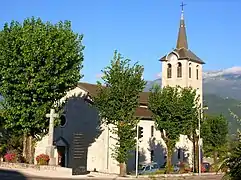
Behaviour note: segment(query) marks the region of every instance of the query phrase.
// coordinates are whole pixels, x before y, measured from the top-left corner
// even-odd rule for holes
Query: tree
[[[228,123],[224,116],[221,115],[217,116],[211,115],[207,115],[205,119],[202,123],[201,128],[201,136],[203,139],[203,146],[205,154],[210,155],[213,157],[214,161],[214,166],[217,166],[217,158],[222,155],[222,151],[227,147],[228,137]]]
[[[32,137],[46,132],[48,125],[48,120],[44,117],[50,109],[54,107],[54,103],[64,96],[68,90],[75,87],[82,76],[79,71],[82,69],[83,53],[84,46],[81,44],[83,36],[74,33],[71,29],[71,23],[68,21],[51,24],[50,22],[44,23],[41,19],[29,18],[24,20],[22,24],[14,20],[10,24],[6,23],[0,34],[0,93],[4,99],[3,107],[5,111],[5,128],[12,129],[19,132],[22,132]]]
[[[162,138],[165,142],[167,147],[167,173],[170,173],[172,165],[172,162],[171,162],[174,149],[177,141],[179,140],[180,134],[184,134],[189,126],[188,124],[191,122],[192,116],[194,116],[196,112],[195,110],[196,98],[196,92],[190,88],[185,88],[165,86],[162,90],[159,86],[155,86],[151,89],[151,93],[149,97],[149,101],[148,106],[150,110],[151,110],[153,114],[153,118],[156,124],[157,129],[161,132]]]
[[[197,95],[196,90],[190,87],[185,87],[187,88],[183,88],[181,92],[181,98],[182,102],[181,111],[184,115],[184,117],[186,117],[182,123],[184,129],[183,130],[183,134],[187,135],[189,140],[193,143],[193,168],[194,172],[197,172],[198,167],[198,163],[199,159],[198,152],[199,148],[198,147],[198,136],[197,132],[198,126],[198,121],[200,117],[200,97],[201,96]]]
[[[96,106],[104,123],[113,125],[111,131],[114,135],[113,138],[117,141],[113,149],[114,151],[113,156],[120,164],[120,175],[123,176],[126,174],[126,163],[129,157],[130,151],[135,149],[136,126],[140,120],[135,116],[135,112],[139,104],[139,95],[143,90],[145,86],[146,82],[142,78],[144,68],[136,63],[132,67],[130,64],[130,60],[123,58],[120,54],[115,51],[113,60],[111,61],[111,65],[107,67],[102,71],[103,73],[102,79],[106,87],[103,87],[99,81],[98,84],[98,94],[93,98],[95,106]]]
[[[230,143],[229,151],[225,159],[220,168],[221,169],[227,169],[230,171],[226,171],[226,173],[224,177],[226,177],[226,179],[237,180],[239,180],[241,176],[241,132],[238,128],[237,130],[237,133],[234,140]],[[241,118],[235,114],[235,113],[230,110],[229,110],[234,119],[236,119],[240,124],[241,122]]]
[[[229,150],[229,152],[226,157],[223,163],[220,168],[221,169],[226,169],[230,171],[226,171],[226,173],[224,177],[227,179],[234,180],[239,180],[241,176],[241,135],[239,131],[237,134],[237,138],[235,141],[235,143],[232,143],[232,145]]]

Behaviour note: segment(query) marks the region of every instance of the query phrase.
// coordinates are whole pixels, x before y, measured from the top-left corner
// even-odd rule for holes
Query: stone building
[[[104,124],[100,124],[100,121],[97,110],[92,106],[92,97],[96,95],[97,85],[86,83],[80,83],[77,87],[69,92],[63,99],[67,99],[67,103],[65,107],[65,112],[61,119],[62,119],[61,126],[54,128],[54,139],[56,163],[61,166],[70,168],[73,167],[73,157],[75,156],[74,147],[74,138],[75,134],[82,134],[83,149],[82,149],[84,156],[79,160],[86,167],[88,171],[97,171],[111,173],[119,173],[119,167],[117,162],[111,156],[112,152],[111,148],[115,142],[110,131],[111,127]],[[183,11],[182,10],[176,48],[159,60],[162,62],[162,85],[165,86],[169,85],[174,86],[179,85],[183,87],[187,87],[190,86],[196,89],[201,98],[200,103],[202,106],[202,65],[205,63],[193,53],[188,47]],[[163,165],[165,161],[165,144],[161,137],[160,132],[157,131],[154,126],[154,122],[151,117],[152,116],[151,112],[147,109],[148,95],[147,91],[140,94],[140,107],[137,108],[135,115],[141,118],[139,126],[143,127],[143,138],[141,139],[139,153],[140,157],[138,161],[147,163],[153,161],[161,165]],[[187,161],[192,165],[192,142],[185,136],[180,134],[180,139],[176,146],[176,151],[173,156],[173,163],[180,161]],[[48,143],[48,136],[44,136],[42,140],[37,143],[35,150],[35,157],[40,154],[46,152],[46,147]],[[128,161],[127,167],[130,172],[135,169],[135,156]]]

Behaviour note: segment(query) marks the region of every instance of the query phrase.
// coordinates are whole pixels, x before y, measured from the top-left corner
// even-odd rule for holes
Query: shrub
[[[8,153],[4,155],[4,159],[6,162],[15,163],[17,162],[17,157],[16,153],[8,152]]]
[[[189,173],[191,170],[189,164],[184,162],[180,162],[179,166],[180,170],[179,172],[182,173]]]
[[[41,154],[37,156],[36,159],[38,165],[48,165],[49,160],[49,156],[45,154]]]

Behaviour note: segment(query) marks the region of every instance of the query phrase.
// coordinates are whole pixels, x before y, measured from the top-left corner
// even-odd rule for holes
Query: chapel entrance
[[[66,160],[67,154],[66,156],[67,152],[66,147],[64,146],[57,146],[58,158],[58,165],[62,167],[66,167]]]
[[[58,157],[57,155],[58,161],[58,165],[62,167],[67,167],[68,165],[68,146],[69,148],[67,141],[62,137],[60,137],[56,140],[55,145],[57,149],[57,151]]]

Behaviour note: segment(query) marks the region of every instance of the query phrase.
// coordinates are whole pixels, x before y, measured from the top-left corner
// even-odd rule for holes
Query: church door
[[[58,165],[62,167],[66,167],[66,166],[67,162],[66,164],[67,158],[66,160],[67,156],[67,151],[66,146],[57,146],[58,158]]]

